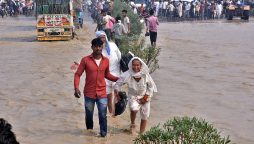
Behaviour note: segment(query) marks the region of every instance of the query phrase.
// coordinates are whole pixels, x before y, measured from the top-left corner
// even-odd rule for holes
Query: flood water
[[[250,19],[249,23],[238,20],[230,22],[224,20],[200,22],[161,23],[158,32],[158,46],[162,49],[159,59],[160,68],[152,74],[159,91],[154,97],[151,104],[151,114],[149,127],[165,121],[175,116],[195,116],[206,119],[221,131],[223,135],[230,135],[233,143],[250,144],[254,143],[254,60],[254,20]],[[87,20],[84,29],[78,32],[79,38],[70,41],[36,42],[35,19],[30,17],[11,18],[0,19],[0,117],[4,118],[12,124],[18,140],[21,144],[40,144],[53,143],[62,144],[105,143],[110,144],[131,143],[134,138],[126,130],[130,122],[128,110],[120,117],[108,119],[109,125],[109,135],[106,139],[93,136],[98,130],[98,116],[96,111],[94,116],[95,124],[94,133],[85,131],[83,100],[73,98],[73,72],[69,69],[73,61],[79,61],[82,57],[91,53],[90,46],[91,39],[95,37],[94,30],[96,26]]]

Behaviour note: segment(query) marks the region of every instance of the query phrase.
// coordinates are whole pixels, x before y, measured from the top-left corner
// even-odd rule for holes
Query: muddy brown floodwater
[[[152,75],[158,87],[158,93],[153,97],[149,127],[155,125],[175,116],[195,116],[203,118],[210,122],[225,135],[230,135],[233,143],[244,144],[254,144],[254,138],[254,55],[254,22],[252,18],[248,23],[237,20],[228,23],[226,20],[198,22],[161,23],[158,32],[158,47],[163,48],[159,57],[160,68]],[[4,118],[11,123],[19,141],[23,144],[48,144],[52,143],[61,144],[81,144],[86,143],[119,144],[132,143],[133,138],[126,130],[130,122],[128,110],[122,116],[115,118],[109,118],[109,136],[105,138],[98,138],[93,135],[99,131],[97,111],[95,113],[95,127],[94,134],[85,130],[83,99],[76,100],[73,95],[73,72],[69,69],[73,61],[80,61],[81,57],[90,54],[90,41],[95,36],[94,31],[95,25],[87,21],[84,29],[78,32],[79,38],[69,41],[45,42],[36,42],[35,19],[30,17],[19,17],[0,19],[0,117]]]

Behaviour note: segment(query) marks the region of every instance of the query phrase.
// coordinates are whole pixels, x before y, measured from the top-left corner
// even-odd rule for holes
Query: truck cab
[[[72,12],[73,11],[72,0],[37,0],[36,3],[36,7],[37,27],[37,40],[41,41],[46,40],[68,40],[73,38],[74,32],[74,28]]]

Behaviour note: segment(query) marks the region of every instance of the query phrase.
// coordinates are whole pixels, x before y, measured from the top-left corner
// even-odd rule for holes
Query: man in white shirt
[[[163,3],[163,8],[162,6],[163,11],[162,12],[164,18],[166,15],[167,8],[168,2],[169,1],[165,0]]]
[[[158,16],[159,6],[160,4],[158,0],[156,0],[154,3],[154,7],[156,8],[155,13],[156,18]]]
[[[161,0],[159,2],[159,11],[158,16],[162,16],[163,3]]]
[[[169,12],[167,18],[171,20],[172,20],[173,14],[175,8],[172,2],[170,2],[170,4],[168,6],[168,10]]]
[[[130,1],[129,6],[130,4],[131,9],[132,9],[134,14],[137,14],[137,8],[135,3],[133,2],[135,1]]]
[[[189,2],[186,2],[185,11],[185,18],[189,18],[190,17],[189,12],[190,14],[190,6],[191,6]]]
[[[179,1],[178,8],[178,14],[180,19],[182,16],[183,10],[182,12],[183,5],[181,1]]]
[[[128,32],[126,33],[130,33],[130,21],[127,15],[127,10],[122,10],[123,22],[123,26],[124,24],[125,30]]]
[[[220,19],[222,14],[223,7],[221,3],[222,2],[218,2],[216,6],[216,10],[217,18]]]

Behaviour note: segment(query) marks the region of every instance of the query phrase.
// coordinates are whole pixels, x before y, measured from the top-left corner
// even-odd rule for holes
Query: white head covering
[[[138,57],[133,57],[128,64],[128,68],[129,68],[128,72],[130,75],[131,76],[137,78],[139,78],[143,75],[147,75],[150,79],[154,89],[154,92],[157,92],[157,88],[152,78],[149,73],[149,69],[147,65]],[[133,60],[138,60],[140,61],[142,65],[141,66],[140,72],[134,72],[132,68],[132,64]]]
[[[110,50],[109,41],[108,41],[106,33],[103,31],[98,31],[97,30],[96,35],[97,38],[101,36],[105,36],[106,40],[106,50],[109,56],[110,54]]]
[[[144,74],[149,74],[149,69],[145,63],[138,57],[133,57],[128,64],[129,72],[131,76],[136,77],[137,77],[137,78],[142,76]],[[134,60],[139,60],[140,61],[142,65],[141,64],[141,68],[140,72],[137,72],[137,73],[133,71],[132,66],[133,59]]]

